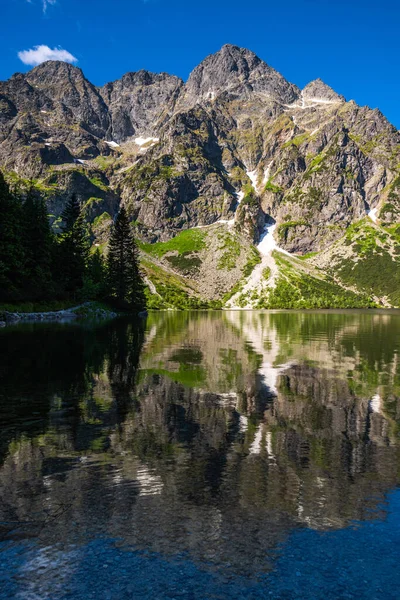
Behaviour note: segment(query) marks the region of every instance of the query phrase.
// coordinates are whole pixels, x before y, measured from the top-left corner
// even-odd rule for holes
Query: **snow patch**
[[[243,191],[241,191],[236,194],[237,198],[238,204],[240,204],[244,198],[245,195]]]
[[[303,91],[301,94],[301,104],[298,104],[295,102],[291,104],[285,104],[284,106],[288,109],[305,109],[317,106],[317,105],[322,104],[328,105],[337,104],[341,103],[341,100],[329,100],[322,98],[316,97],[304,98]]]
[[[261,254],[265,256],[270,254],[273,250],[277,250],[291,257],[291,254],[278,246],[274,238],[274,233],[276,229],[276,223],[265,225],[264,230],[257,248]]]
[[[304,101],[307,102],[309,102],[313,104],[337,104],[342,102],[339,100],[329,100],[321,98],[315,97],[311,97],[313,98],[308,98]]]
[[[192,229],[199,228],[206,228],[211,227],[218,224],[227,224],[229,227],[233,226],[235,219],[234,221],[234,218],[229,220],[223,219],[221,219],[210,224],[206,225],[200,225],[192,227]]]
[[[378,209],[377,207],[368,211],[367,212],[368,215],[371,220],[376,224],[377,224],[378,219],[377,215]]]
[[[120,147],[120,145],[114,141],[105,141],[106,144],[113,148]]]
[[[151,145],[153,145],[159,141],[159,138],[147,137],[149,138],[137,137],[139,138],[135,138],[134,141],[138,146],[142,146],[151,142]]]
[[[247,175],[250,179],[252,183],[254,189],[257,193],[258,188],[257,184],[258,180],[257,173],[257,169],[256,169],[252,171],[245,170]]]
[[[264,175],[263,181],[262,183],[263,187],[266,185],[270,178],[270,174],[271,168],[273,161],[271,161],[267,166],[265,170]]]

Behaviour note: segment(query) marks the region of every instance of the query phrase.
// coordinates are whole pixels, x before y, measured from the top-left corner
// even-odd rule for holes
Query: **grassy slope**
[[[170,240],[153,244],[139,243],[143,269],[150,284],[147,292],[148,296],[149,308],[221,308],[224,303],[223,296],[230,292],[231,287],[251,273],[254,267],[261,259],[255,247],[248,243],[244,244],[237,232],[220,225],[210,227],[183,231]],[[219,278],[218,294],[212,300],[208,299],[204,289],[214,276]]]
[[[188,229],[180,233],[175,237],[165,242],[159,242],[152,244],[141,243],[140,246],[145,253],[158,258],[161,258],[169,252],[176,252],[180,255],[183,255],[197,252],[205,247],[207,237],[207,233],[205,229]]]
[[[279,274],[274,287],[262,292],[251,292],[251,299],[253,308],[357,308],[384,305],[399,306],[400,299],[400,226],[385,228],[375,225],[368,219],[363,219],[349,228],[343,238],[325,251],[302,258],[288,257],[278,252],[273,253],[279,268]],[[201,285],[189,275],[197,274],[197,254],[208,246],[209,229],[186,230],[168,242],[141,245],[144,269],[155,287],[159,296],[149,293],[149,308],[191,308],[222,307],[232,293],[227,293],[221,301],[210,302],[201,299]],[[249,275],[259,259],[250,261],[245,276]],[[246,305],[245,297],[242,305]]]
[[[374,306],[374,302],[367,294],[359,293],[346,289],[336,282],[329,274],[308,268],[297,259],[291,259],[284,255],[275,252],[275,259],[278,264],[280,275],[275,288],[269,295],[266,308],[358,308]]]
[[[202,300],[198,292],[196,284],[187,277],[181,275],[178,271],[186,269],[187,275],[192,270],[196,270],[198,263],[197,252],[204,247],[207,234],[204,230],[198,229],[186,230],[168,241],[151,244],[138,242],[142,255],[141,264],[146,277],[152,284],[156,290],[156,294],[152,293],[149,286],[146,291],[149,309],[156,309],[177,308],[181,309],[196,308],[208,308],[208,303]],[[167,255],[166,262],[161,260]]]
[[[206,308],[213,307],[213,305],[202,299],[195,285],[191,282],[154,261],[147,255],[141,257],[141,266],[147,280],[149,280],[156,290],[155,294],[151,292],[150,287],[146,287],[147,307],[150,309],[166,309],[170,308],[187,309]]]
[[[374,224],[368,219],[364,219],[349,227],[344,236],[330,248],[316,257],[311,258],[310,262],[319,266],[343,285],[354,288],[360,292],[373,297],[380,304],[397,307],[400,305],[400,225],[384,228]]]
[[[296,257],[289,257],[275,250],[273,256],[278,268],[278,275],[275,281],[275,286],[251,291],[247,294],[242,294],[238,300],[238,306],[245,306],[249,304],[256,309],[307,309],[330,308],[361,308],[375,305],[366,294],[359,294],[346,289],[334,281],[332,277],[315,267]]]

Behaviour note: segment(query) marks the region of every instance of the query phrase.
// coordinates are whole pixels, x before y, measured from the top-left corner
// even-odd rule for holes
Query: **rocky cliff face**
[[[136,73],[128,73],[119,80],[105,85],[101,90],[101,94],[109,109],[110,119],[109,138],[119,143],[132,138],[155,136],[161,126],[172,114],[184,83],[178,78],[164,73],[154,74],[143,70]]]
[[[241,235],[256,243],[262,235],[266,223],[276,221],[275,242],[286,251],[299,254],[324,250],[342,238],[350,225],[371,213],[384,226],[393,228],[400,219],[400,134],[379,111],[348,102],[318,78],[300,90],[249,50],[227,45],[195,68],[185,85],[178,77],[144,71],[128,74],[100,89],[91,84],[77,67],[58,62],[46,62],[25,75],[16,74],[8,81],[0,83],[0,164],[13,181],[33,178],[38,188],[47,196],[54,218],[58,217],[68,196],[75,191],[83,204],[91,203],[90,217],[112,216],[121,201],[127,206],[139,237],[146,242],[166,241],[185,229],[227,221]]]

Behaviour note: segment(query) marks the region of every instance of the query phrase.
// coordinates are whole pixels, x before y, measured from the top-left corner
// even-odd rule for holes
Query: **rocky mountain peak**
[[[97,137],[104,137],[109,127],[109,119],[108,110],[97,88],[86,79],[81,69],[61,61],[47,61],[28,72],[24,77],[24,85],[12,86],[9,90],[10,98],[21,112],[25,111],[35,114],[40,110],[40,131],[44,126],[43,122],[44,114],[49,116],[45,118],[58,128],[60,123],[66,126],[84,129]],[[27,95],[24,86],[29,86],[31,91]],[[60,139],[58,133],[56,139]]]
[[[64,84],[67,78],[68,81],[76,81],[85,79],[83,72],[80,68],[62,61],[47,61],[34,68],[25,75],[27,81],[38,86],[46,86],[50,84],[54,85],[58,80]]]
[[[299,95],[299,89],[287,81],[276,71],[265,63],[252,51],[229,44],[226,44],[216,53],[207,57],[191,74],[186,85],[184,103],[192,106],[200,101],[214,100],[223,93],[227,93],[234,97],[245,99],[253,92],[269,96],[277,102],[284,103],[293,102]]]
[[[344,102],[345,100],[344,96],[338,94],[329,86],[325,83],[319,78],[306,85],[302,91],[302,95],[305,100],[322,100],[332,102]]]

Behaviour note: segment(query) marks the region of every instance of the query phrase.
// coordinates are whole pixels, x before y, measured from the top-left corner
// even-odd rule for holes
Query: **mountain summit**
[[[310,102],[314,101],[339,102],[344,102],[345,98],[334,91],[331,87],[326,84],[320,79],[318,78],[307,85],[302,91],[302,97],[306,100]]]
[[[185,97],[189,105],[197,101],[207,99],[213,100],[224,93],[236,98],[247,98],[253,93],[260,93],[270,97],[278,102],[287,103],[294,101],[299,96],[299,89],[285,80],[280,74],[256,56],[252,51],[232,45],[227,44],[217,53],[209,56],[191,73],[185,89]]]

